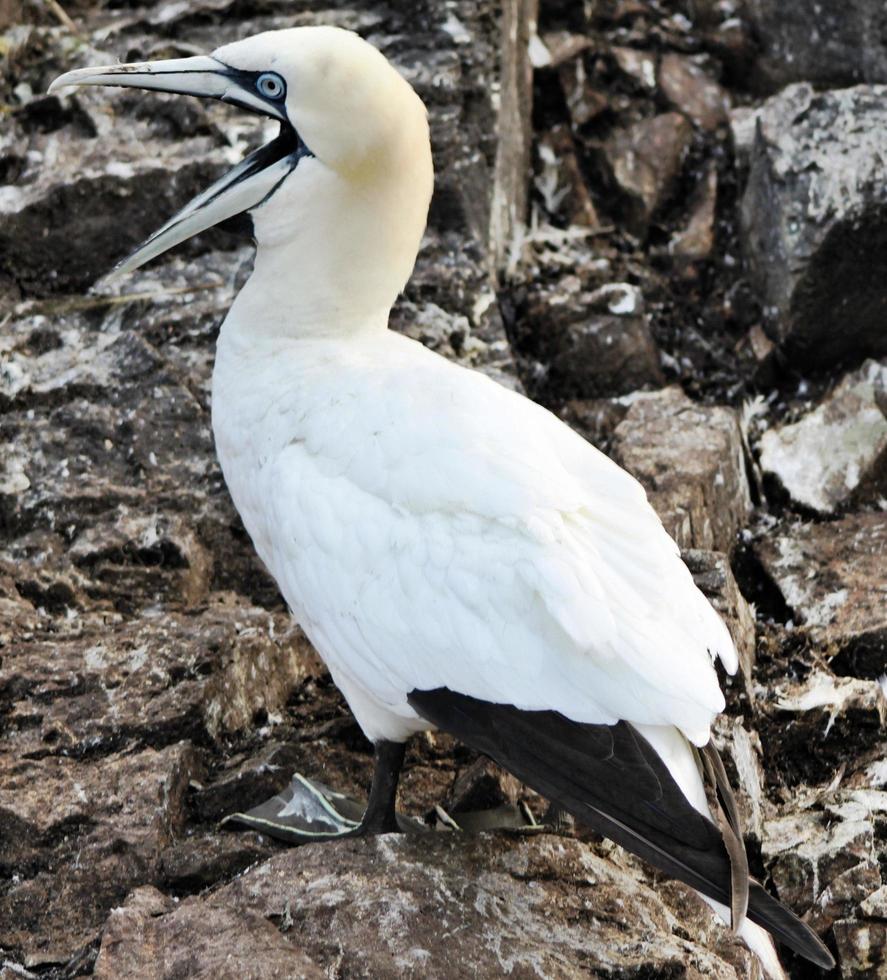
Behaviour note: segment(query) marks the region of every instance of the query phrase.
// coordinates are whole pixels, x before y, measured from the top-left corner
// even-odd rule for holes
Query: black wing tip
[[[663,850],[661,837],[644,838],[649,828],[633,823],[630,807],[617,817],[607,804],[612,802],[591,787],[583,787],[581,774],[557,770],[558,753],[574,754],[591,733],[606,729],[612,736],[612,747],[627,756],[635,753],[648,765],[673,803],[669,782],[686,805],[686,818],[695,817],[703,824],[707,823],[685,799],[661,760],[643,736],[624,721],[612,726],[581,724],[552,711],[532,711],[485,701],[444,688],[430,690],[415,689],[407,695],[408,703],[424,718],[483,753],[584,822],[666,872],[729,906],[731,885],[730,863],[725,847],[721,856],[705,848],[703,838],[696,843],[704,848],[698,852],[678,839],[669,840],[666,846],[676,848],[673,855]],[[822,969],[834,969],[835,959],[816,933],[755,881],[750,878],[748,917],[772,933],[778,941]],[[527,732],[530,723],[539,737],[539,746],[527,745]],[[712,822],[710,830],[721,840],[721,833]],[[587,756],[590,770],[600,761]]]
[[[835,969],[836,963],[833,955],[813,928],[793,913],[790,909],[768,893],[758,881],[750,880],[749,918],[772,933],[776,939],[799,955],[825,970]]]

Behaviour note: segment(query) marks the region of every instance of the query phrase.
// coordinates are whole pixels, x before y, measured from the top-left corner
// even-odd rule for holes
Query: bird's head
[[[359,278],[354,284],[339,280],[339,288],[367,286],[392,302],[411,272],[427,215],[433,180],[426,110],[413,89],[378,50],[351,32],[331,27],[305,27],[267,32],[220,47],[209,56],[81,69],[66,73],[52,83],[50,91],[73,85],[127,86],[218,99],[279,121],[279,136],[254,152],[176,214],[114,271],[127,273],[201,231],[246,211],[252,216],[258,246],[287,251],[286,261],[305,267],[306,279],[324,274],[324,262]]]

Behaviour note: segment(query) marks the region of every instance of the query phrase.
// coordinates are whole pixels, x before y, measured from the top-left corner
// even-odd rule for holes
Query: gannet
[[[49,91],[70,85],[128,86],[219,99],[280,122],[279,133],[187,205],[118,267],[118,274],[133,270],[187,238],[234,215],[249,213],[257,246],[254,268],[221,326],[213,375],[212,423],[224,478],[254,545],[375,748],[376,766],[366,813],[354,835],[396,830],[394,802],[407,739],[435,727],[453,733],[587,824],[697,890],[750,945],[772,977],[784,976],[768,933],[823,968],[834,962],[814,932],[749,877],[735,805],[709,731],[725,704],[713,661],[735,673],[738,658],[725,625],[696,586],[638,482],[547,410],[387,329],[389,311],[412,272],[427,219],[434,175],[426,109],[412,88],[379,51],[353,33],[324,26],[265,32],[198,57],[74,70],[55,80]]]

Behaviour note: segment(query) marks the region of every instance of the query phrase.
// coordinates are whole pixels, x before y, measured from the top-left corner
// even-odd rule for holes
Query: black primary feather
[[[500,764],[523,782],[582,821],[661,870],[731,908],[733,885],[730,857],[720,829],[692,807],[649,742],[626,721],[611,726],[577,723],[554,711],[526,711],[510,705],[491,703],[442,689],[411,692],[407,700],[419,715]],[[833,968],[834,960],[815,932],[769,894],[753,878],[748,880],[748,917],[772,933],[780,942],[823,968]],[[734,831],[735,810],[731,797],[724,800],[728,827]]]

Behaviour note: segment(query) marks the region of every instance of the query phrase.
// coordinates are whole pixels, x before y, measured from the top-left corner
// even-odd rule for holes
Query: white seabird
[[[367,813],[356,833],[393,831],[396,787],[407,738],[432,726],[451,732],[596,829],[699,891],[756,951],[771,977],[783,976],[768,932],[823,968],[834,962],[814,932],[750,879],[732,797],[709,732],[724,703],[713,660],[735,672],[737,655],[723,623],[696,586],[636,480],[543,408],[387,329],[389,311],[413,270],[434,182],[426,111],[416,93],[378,51],[355,35],[332,27],[273,31],[219,48],[211,56],[76,70],[57,78],[50,91],[66,85],[123,85],[221,99],[280,121],[280,133],[186,206],[117,269],[129,271],[200,231],[242,212],[251,214],[257,246],[254,269],[221,327],[213,379],[213,429],[225,479],[255,546],[376,749],[376,768]],[[720,800],[709,806],[706,781]]]

